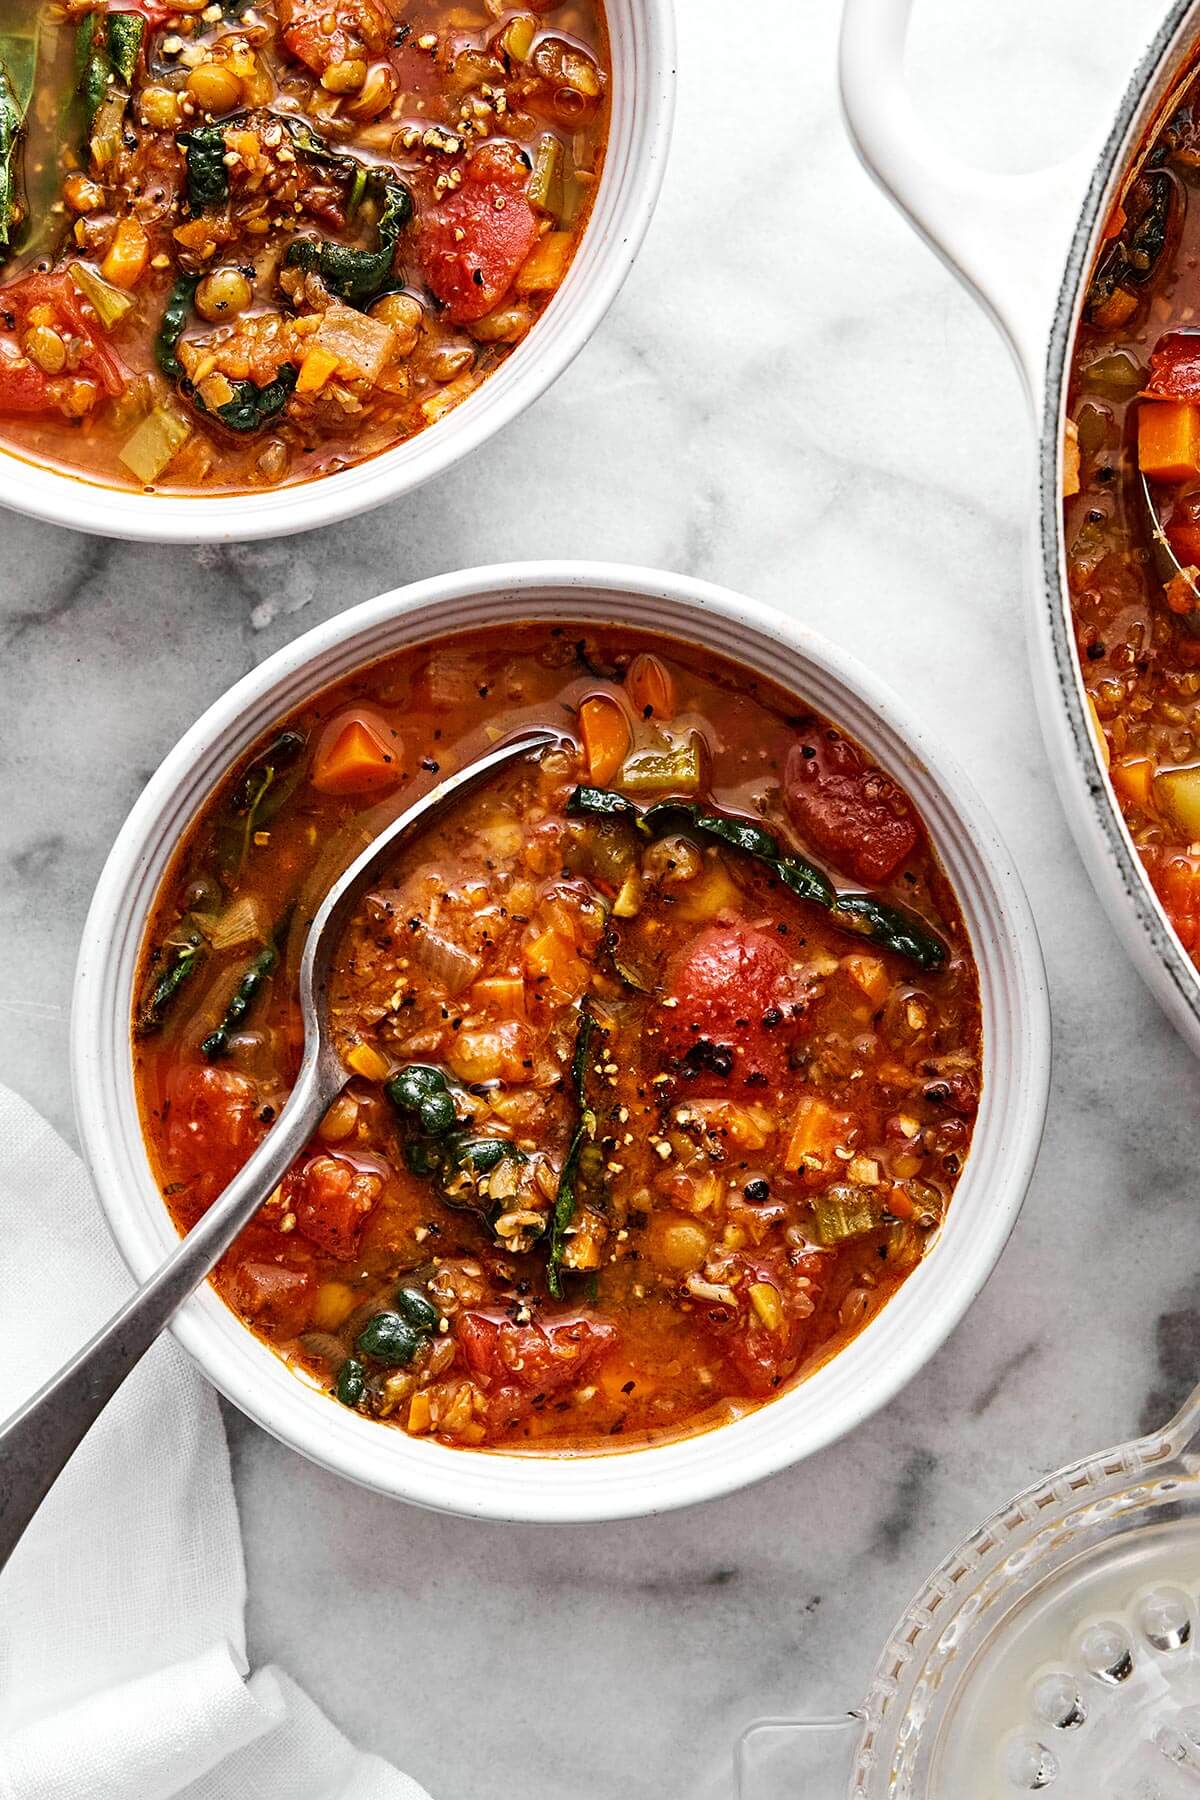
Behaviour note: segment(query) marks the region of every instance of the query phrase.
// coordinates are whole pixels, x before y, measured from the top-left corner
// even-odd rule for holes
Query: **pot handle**
[[[864,1723],[862,1714],[850,1713],[833,1717],[804,1720],[763,1717],[754,1721],[742,1733],[735,1750],[735,1800],[844,1800],[849,1784],[852,1755]]]
[[[1047,347],[1070,241],[1099,151],[1096,144],[1055,167],[1020,175],[994,173],[965,165],[931,135],[913,109],[903,79],[903,60],[913,0],[845,0],[840,40],[839,75],[843,111],[850,136],[867,171],[910,220],[918,232],[983,305],[1012,348],[1033,407],[1040,412]]]

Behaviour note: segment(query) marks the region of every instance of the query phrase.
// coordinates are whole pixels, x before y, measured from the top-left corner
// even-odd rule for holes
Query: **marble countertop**
[[[4,516],[0,520],[0,1075],[71,1134],[66,1048],[73,956],[92,885],[124,815],[157,760],[204,706],[261,657],[342,607],[443,568],[515,557],[603,557],[657,564],[728,583],[801,616],[851,648],[933,716],[985,795],[1025,872],[1049,967],[1057,1031],[1054,1086],[1046,1145],[1022,1218],[990,1284],[954,1338],[888,1410],[820,1457],[753,1490],[679,1515],[580,1532],[473,1524],[403,1508],[339,1483],[228,1413],[249,1566],[252,1655],[282,1661],[354,1738],[414,1772],[439,1799],[729,1800],[733,1739],[756,1713],[833,1712],[859,1698],[884,1634],[920,1580],[958,1536],[1038,1473],[1162,1419],[1200,1375],[1200,1289],[1192,1166],[1200,1157],[1195,1065],[1129,967],[1078,862],[1047,770],[1027,676],[1023,629],[1029,433],[1015,370],[984,317],[873,189],[846,146],[836,110],[834,0],[680,1],[680,116],[663,201],[636,271],[595,341],[534,411],[447,478],[387,510],[305,538],[197,552],[109,544]],[[1030,167],[1067,151],[1102,123],[1165,1],[1011,0],[1002,9],[920,0],[911,71],[918,102],[961,151],[1002,167]],[[523,505],[527,470],[556,468],[555,510]]]

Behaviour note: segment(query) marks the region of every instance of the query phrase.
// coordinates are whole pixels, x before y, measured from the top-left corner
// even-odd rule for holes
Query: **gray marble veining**
[[[598,337],[533,413],[446,479],[374,516],[302,539],[196,553],[112,545],[0,516],[0,1075],[70,1132],[65,1042],[75,944],[94,878],[138,787],[181,730],[240,673],[307,626],[377,591],[453,566],[510,557],[593,556],[662,564],[727,582],[796,613],[845,643],[935,717],[989,801],[1025,873],[1050,967],[1056,1031],[1054,1094],[1044,1152],[1025,1211],[993,1279],[953,1340],[888,1410],[816,1460],[754,1490],[685,1514],[582,1532],[473,1525],[399,1507],[345,1486],[229,1416],[249,1564],[252,1653],[281,1660],[356,1738],[412,1769],[441,1800],[729,1800],[732,1739],[757,1712],[832,1711],[856,1701],[886,1630],[924,1574],[958,1535],[1035,1474],[1164,1417],[1200,1374],[1200,1256],[1195,1252],[1196,1068],[1131,971],[1082,873],[1058,808],[1035,719],[1022,644],[1029,439],[1016,377],[986,321],[871,187],[844,142],[836,113],[834,0],[759,0],[753,9],[682,0],[678,135],[662,205],[639,266]],[[917,97],[957,149],[1002,167],[1030,167],[1097,131],[1159,10],[1104,0],[1012,0],[1003,8],[918,0],[911,73]]]

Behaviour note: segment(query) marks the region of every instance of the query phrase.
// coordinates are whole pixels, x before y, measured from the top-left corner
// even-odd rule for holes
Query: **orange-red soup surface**
[[[306,923],[334,877],[422,788],[533,720],[564,727],[578,745],[514,765],[404,852],[363,901],[338,951],[332,1024],[353,1077],[305,1152],[217,1270],[226,1301],[289,1362],[363,1414],[450,1444],[559,1452],[620,1448],[710,1427],[758,1405],[838,1351],[884,1304],[933,1243],[969,1151],[982,1074],[978,981],[960,910],[907,795],[848,740],[794,697],[709,653],[628,630],[526,626],[405,650],[343,681],[283,722],[227,777],[181,845],[149,924],[134,1023],[136,1076],[149,1152],[178,1227],[192,1225],[259,1142],[285,1101],[302,1053],[295,976]]]
[[[568,272],[600,178],[607,132],[609,59],[600,0],[540,0],[526,8],[485,0],[267,0],[202,7],[189,0],[71,0],[28,6],[21,27],[0,34],[0,446],[105,484],[180,491],[258,490],[343,470],[430,427],[474,391],[529,333]]]

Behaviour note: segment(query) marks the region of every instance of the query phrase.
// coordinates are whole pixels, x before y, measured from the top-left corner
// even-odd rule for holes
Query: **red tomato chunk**
[[[421,253],[428,283],[456,323],[475,321],[491,311],[509,291],[519,269],[531,251],[537,235],[536,218],[525,196],[528,170],[513,146],[497,145],[478,150],[467,165],[462,187],[426,214],[421,235]]]
[[[358,1168],[341,1157],[326,1153],[314,1157],[288,1175],[284,1184],[284,1205],[294,1210],[298,1229],[310,1241],[331,1256],[350,1260],[356,1253],[363,1226],[379,1198],[383,1184],[379,1174]]]
[[[528,1396],[551,1396],[572,1385],[602,1355],[616,1345],[617,1333],[612,1325],[582,1317],[549,1319],[544,1323],[519,1325],[496,1313],[468,1312],[460,1318],[456,1333],[469,1369],[489,1387],[512,1388]]]
[[[791,748],[784,777],[789,814],[800,833],[840,868],[862,883],[875,884],[891,879],[914,852],[921,833],[905,796],[894,781],[880,770],[866,765],[854,745],[835,731],[811,733]]]
[[[775,1091],[788,1083],[788,1046],[795,1034],[794,982],[789,956],[778,936],[739,922],[708,927],[684,951],[671,972],[669,997],[658,1015],[665,1065],[679,1072],[685,1091],[695,1097],[721,1096],[734,1087]]]

